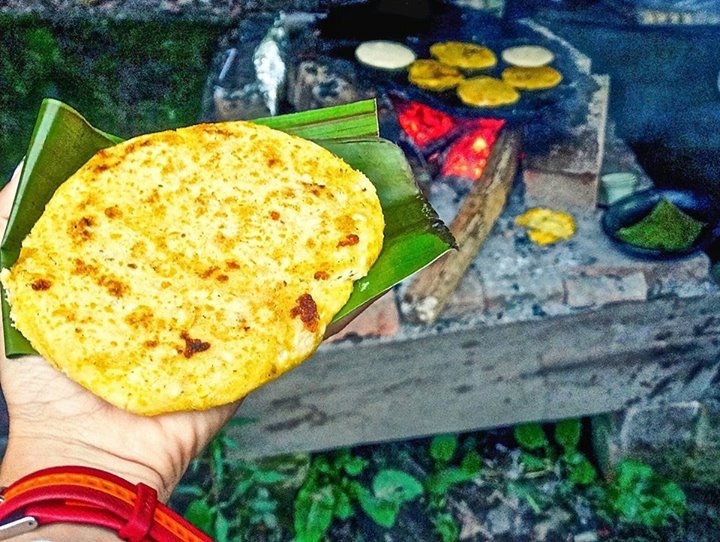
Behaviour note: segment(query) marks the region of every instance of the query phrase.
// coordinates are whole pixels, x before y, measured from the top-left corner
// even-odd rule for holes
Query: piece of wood
[[[570,315],[502,325],[465,327],[451,331],[433,331],[423,326],[417,335],[402,341],[376,339],[326,345],[303,365],[247,397],[237,414],[255,422],[227,430],[240,443],[236,453],[241,456],[266,456],[299,451],[311,451],[452,432],[463,432],[531,421],[560,419],[620,410],[634,404],[697,399],[720,380],[720,291],[689,299],[669,297],[645,302],[622,302]]]
[[[456,240],[458,248],[432,264],[417,274],[405,293],[402,306],[404,315],[409,321],[426,324],[433,324],[440,315],[505,207],[509,192],[517,172],[521,142],[520,130],[505,129],[501,133],[494,145],[485,169],[464,200],[455,218],[449,228]]]

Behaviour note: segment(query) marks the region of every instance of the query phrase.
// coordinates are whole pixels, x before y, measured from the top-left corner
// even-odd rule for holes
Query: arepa
[[[348,299],[355,281],[367,273],[382,248],[384,220],[375,188],[363,174],[314,143],[245,121],[202,125],[141,136],[98,153],[57,189],[25,241],[16,264],[1,276],[11,308],[11,320],[43,357],[78,383],[120,408],[146,415],[185,410],[205,409],[236,400],[308,358],[321,342],[328,323]]]

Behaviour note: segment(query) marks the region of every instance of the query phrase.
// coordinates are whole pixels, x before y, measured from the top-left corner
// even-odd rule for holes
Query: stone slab
[[[238,414],[256,421],[231,432],[240,444],[238,453],[249,457],[315,450],[402,439],[447,432],[462,432],[537,420],[551,420],[621,410],[641,403],[652,404],[699,398],[720,372],[720,328],[703,326],[719,311],[720,292],[701,298],[665,298],[652,301],[616,303],[571,315],[494,325],[441,326],[435,329],[422,328],[400,340],[374,339],[325,345],[308,362],[247,397]]]
[[[621,460],[629,458],[639,460],[650,465],[660,474],[674,480],[714,490],[720,482],[720,431],[720,403],[714,400],[704,401],[693,400],[675,402],[667,404],[634,406],[624,411],[601,416],[593,420],[593,442],[597,455],[601,460],[601,467],[610,477]]]

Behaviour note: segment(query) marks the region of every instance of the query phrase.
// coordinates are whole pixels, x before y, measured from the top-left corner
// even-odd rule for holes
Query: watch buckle
[[[0,525],[0,540],[8,540],[16,536],[33,531],[38,527],[38,522],[33,516],[25,516],[18,519]]]

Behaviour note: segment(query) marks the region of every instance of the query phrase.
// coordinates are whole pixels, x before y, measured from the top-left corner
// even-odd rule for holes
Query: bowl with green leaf
[[[602,218],[602,227],[606,234],[624,251],[633,255],[648,258],[675,258],[689,255],[708,246],[719,233],[720,207],[708,196],[685,190],[653,188],[632,194],[617,201],[608,208]]]

